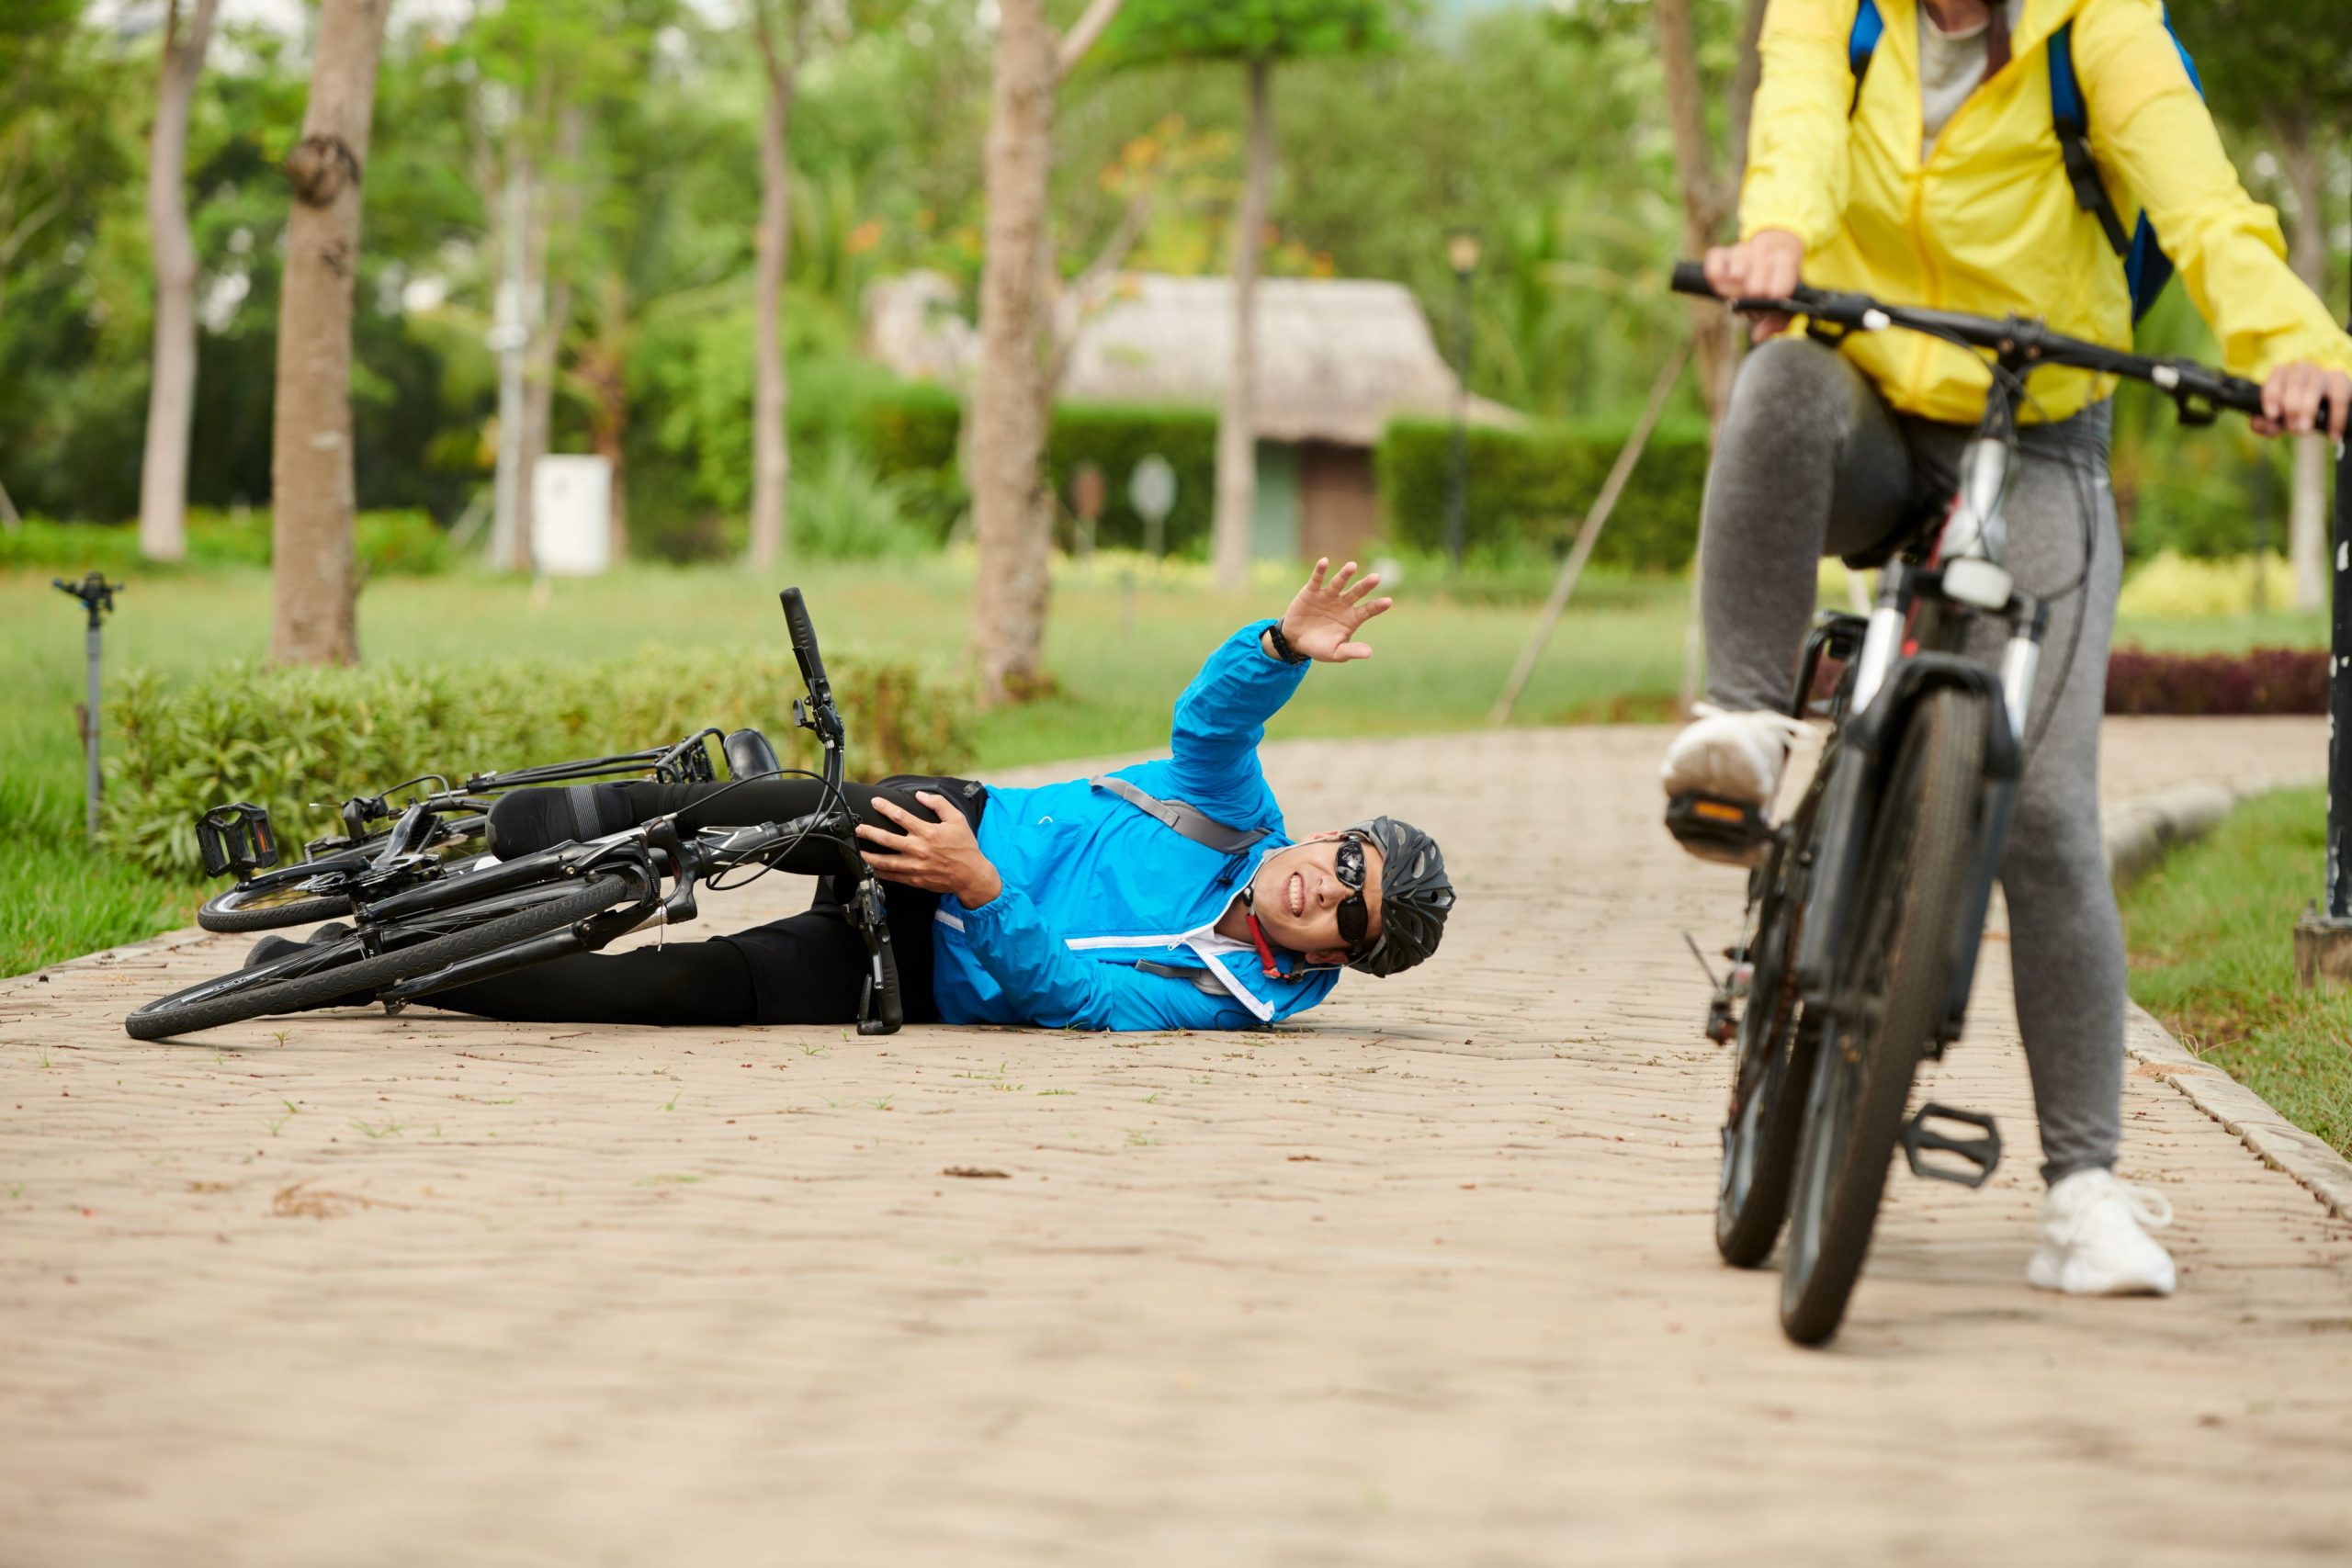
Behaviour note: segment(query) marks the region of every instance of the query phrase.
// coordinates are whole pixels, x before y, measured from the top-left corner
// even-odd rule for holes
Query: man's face
[[[1319,835],[1266,858],[1251,882],[1251,909],[1270,943],[1302,954],[1310,964],[1327,965],[1345,964],[1351,951],[1340,930],[1339,908],[1355,893],[1338,875],[1338,859],[1345,836],[1337,832]],[[1365,864],[1363,892],[1368,920],[1363,945],[1367,946],[1380,935],[1382,855],[1377,848],[1358,839]]]

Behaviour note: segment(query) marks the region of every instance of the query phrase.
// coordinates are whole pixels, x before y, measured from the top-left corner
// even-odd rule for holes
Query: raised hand
[[[1281,619],[1281,634],[1294,651],[1321,661],[1339,662],[1373,657],[1372,647],[1354,638],[1363,623],[1392,607],[1393,599],[1368,597],[1381,579],[1375,571],[1350,584],[1358,568],[1350,560],[1327,583],[1328,558],[1321,558]]]

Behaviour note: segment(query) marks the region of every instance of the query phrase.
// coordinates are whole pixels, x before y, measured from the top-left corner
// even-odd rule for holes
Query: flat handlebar
[[[1800,285],[1784,299],[1736,298],[1724,301],[1736,312],[1798,315],[1845,331],[1876,332],[1897,326],[1989,351],[2018,368],[2060,365],[2148,382],[2173,398],[2187,423],[2209,423],[2214,410],[2227,408],[2254,417],[2263,414],[2260,385],[2184,358],[2145,356],[2056,333],[2038,320],[2013,315],[2004,320],[1883,303],[1861,293],[1824,290]],[[1674,265],[1671,288],[1678,293],[1719,299],[1699,263],[1686,260]]]

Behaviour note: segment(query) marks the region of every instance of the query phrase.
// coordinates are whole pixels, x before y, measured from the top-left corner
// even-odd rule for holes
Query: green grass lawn
[[[2165,1022],[2190,1050],[2247,1085],[2295,1123],[2352,1156],[2352,992],[2306,993],[2296,988],[2291,932],[2297,916],[2322,889],[2325,802],[2320,790],[2272,794],[2238,808],[2209,839],[2177,852],[2125,894],[2122,902],[2133,998]]]
[[[199,889],[164,886],[87,853],[81,845],[80,764],[72,711],[84,682],[80,610],[39,574],[0,572],[0,662],[10,686],[0,724],[0,975],[187,923]],[[1170,703],[1214,643],[1247,618],[1278,612],[1295,584],[1287,573],[1265,567],[1249,595],[1218,595],[1193,565],[1157,570],[1109,557],[1057,567],[1046,657],[1056,694],[979,721],[975,770],[1149,749],[1164,744]],[[469,572],[371,581],[360,599],[361,651],[371,662],[610,657],[652,644],[781,647],[784,632],[772,585],[736,567],[636,568],[605,579],[548,584]],[[1526,599],[1455,598],[1418,572],[1395,585],[1399,607],[1370,630],[1377,657],[1348,670],[1317,671],[1278,723],[1277,734],[1292,737],[1433,733],[1481,726],[1538,614]],[[1520,703],[1517,723],[1668,717],[1682,665],[1687,583],[1589,573]],[[917,658],[948,679],[961,671],[968,627],[969,559],[944,558],[919,563],[809,567],[797,573],[828,649]],[[272,611],[269,577],[256,568],[135,574],[107,629],[107,670],[187,670],[266,655]],[[2126,624],[2122,639],[2165,647],[2222,648],[2324,640],[2317,618],[2280,615],[2211,622]],[[714,712],[709,722],[728,728],[745,716]]]

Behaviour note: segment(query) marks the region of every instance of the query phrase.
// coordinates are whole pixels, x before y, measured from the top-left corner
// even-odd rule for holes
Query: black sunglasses
[[[1334,874],[1341,885],[1351,889],[1351,896],[1335,908],[1337,929],[1344,943],[1352,951],[1363,947],[1369,930],[1369,910],[1363,893],[1366,872],[1366,858],[1363,841],[1351,833],[1341,840],[1335,852]]]

